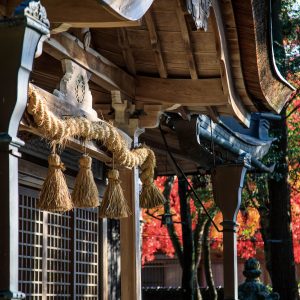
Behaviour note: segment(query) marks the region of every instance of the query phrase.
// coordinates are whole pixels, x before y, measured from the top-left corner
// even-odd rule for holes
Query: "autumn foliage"
[[[162,225],[161,216],[164,212],[163,208],[149,211],[143,210],[143,218],[144,222],[143,229],[142,258],[142,263],[144,264],[155,259],[155,253],[163,253],[170,257],[174,256],[175,252],[167,230],[166,226]],[[244,259],[255,256],[258,249],[262,249],[263,245],[262,238],[259,229],[259,214],[256,208],[250,207],[245,211],[240,211],[237,219],[239,224],[240,224],[238,232],[238,255]],[[174,182],[170,197],[171,211],[176,232],[181,242],[182,240],[181,224],[176,222],[181,222],[180,215],[180,206],[178,192],[178,182],[176,178]],[[218,251],[222,251],[223,244],[222,241],[222,234],[212,227],[210,238],[212,248]],[[193,229],[196,225],[197,215],[197,209],[192,199],[191,201],[191,209],[193,220]],[[163,191],[166,177],[159,177],[155,182],[158,187]],[[214,218],[216,223],[219,224],[222,222],[222,215],[220,212]],[[209,207],[212,203],[208,201],[205,206]],[[148,213],[149,213],[155,217],[150,216]],[[206,217],[203,213],[204,219]]]
[[[143,230],[142,257],[142,264],[151,261],[155,259],[155,253],[160,252],[165,254],[170,257],[173,257],[175,253],[172,243],[167,230],[166,226],[162,225],[161,217],[164,213],[164,208],[162,207],[159,209],[153,209],[148,212],[156,217],[153,217],[148,214],[146,210],[142,211],[144,221]],[[181,242],[182,242],[182,233],[180,224],[181,220],[180,215],[180,208],[178,192],[178,182],[177,178],[174,182],[172,190],[170,196],[171,214],[173,214],[172,220],[173,220],[176,232]],[[160,190],[163,191],[166,177],[158,177],[155,183]],[[191,209],[193,216],[193,228],[195,225],[196,208],[192,201],[191,205]],[[158,219],[154,218],[157,217]]]

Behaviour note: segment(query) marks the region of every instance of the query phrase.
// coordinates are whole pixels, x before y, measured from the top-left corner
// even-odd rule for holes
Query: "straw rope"
[[[29,84],[29,100],[27,110],[30,115],[32,115],[34,122],[37,127],[45,137],[57,144],[64,144],[69,137],[80,138],[87,140],[96,140],[101,142],[114,156],[115,161],[120,165],[128,168],[139,167],[141,168],[141,180],[144,186],[153,186],[154,171],[156,164],[155,156],[153,151],[147,147],[141,147],[130,150],[128,149],[125,141],[113,125],[110,124],[103,120],[97,121],[90,121],[83,117],[72,117],[64,119],[61,119],[53,114],[48,108],[43,98],[33,86]],[[154,201],[154,203],[158,205],[160,201]],[[152,200],[150,199],[145,202],[152,202]]]

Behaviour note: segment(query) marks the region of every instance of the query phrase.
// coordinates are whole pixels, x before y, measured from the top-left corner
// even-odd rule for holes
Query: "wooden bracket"
[[[116,123],[121,124],[127,124],[128,122],[128,101],[126,100],[123,101],[121,98],[121,92],[119,91],[113,90],[112,92],[111,90],[112,102],[112,106],[115,111],[115,119]]]
[[[144,112],[145,114],[140,116],[139,119],[139,127],[146,128],[156,128],[159,124],[159,120],[162,113],[162,105],[152,104],[148,104],[143,106]]]

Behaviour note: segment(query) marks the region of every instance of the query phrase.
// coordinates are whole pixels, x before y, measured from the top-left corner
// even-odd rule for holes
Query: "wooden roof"
[[[85,29],[68,29],[73,37],[64,33],[53,34],[45,49],[46,53],[58,60],[69,57],[99,76],[92,76],[91,80],[95,83],[94,102],[102,114],[113,113],[110,98],[111,89],[120,90],[126,99],[135,105],[136,109],[147,113],[148,105],[161,105],[160,111],[182,109],[188,113],[202,113],[210,115],[215,121],[219,114],[236,116],[245,125],[249,127],[250,113],[254,111],[271,110],[279,112],[291,92],[280,80],[272,69],[272,58],[269,54],[268,23],[264,13],[268,6],[268,1],[214,1],[210,13],[207,31],[196,29],[191,15],[187,13],[184,1],[176,0],[155,0],[141,20],[127,20],[123,11],[110,26],[107,22],[109,12],[100,5],[95,2],[89,1],[83,6],[80,1],[51,1],[45,0],[44,4],[49,12],[49,18],[53,27],[52,32],[62,31],[69,26],[78,27],[89,26],[91,30]],[[88,31],[91,43],[84,49],[85,33]],[[17,1],[10,0],[7,6],[10,12]],[[49,73],[48,66],[42,66],[44,74]],[[97,7],[103,16],[96,19]],[[108,68],[99,66],[99,58]],[[147,9],[148,2],[139,12]],[[111,1],[105,1],[107,9]],[[106,82],[100,77],[107,76]],[[58,69],[53,73],[60,74]],[[70,15],[71,4],[73,9]],[[111,19],[116,17],[110,14]],[[113,83],[107,86],[107,82]]]
[[[44,45],[44,54],[36,60],[32,78],[36,84],[51,92],[56,88],[63,74],[60,60],[67,58],[72,59],[91,73],[90,86],[93,95],[94,109],[106,119],[112,119],[116,117],[119,104],[127,100],[128,106],[123,112],[127,119],[137,119],[140,127],[153,128],[157,126],[160,114],[165,111],[176,111],[186,118],[193,114],[207,114],[216,122],[219,115],[233,115],[244,125],[249,126],[251,112],[268,110],[279,112],[292,91],[279,77],[274,69],[268,27],[269,0],[250,0],[212,1],[207,30],[197,30],[193,19],[186,9],[186,2],[182,0],[149,0],[145,1],[129,0],[125,2],[107,0],[103,1],[85,0],[43,0],[52,28],[51,38]],[[0,12],[9,16],[20,1],[16,0],[0,1]],[[120,91],[120,98],[117,102],[112,100],[112,91]]]

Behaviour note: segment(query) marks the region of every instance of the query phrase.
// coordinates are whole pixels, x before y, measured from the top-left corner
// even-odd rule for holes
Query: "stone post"
[[[49,22],[46,15],[45,9],[41,6],[39,2],[32,2],[26,1],[20,5],[16,11],[16,16],[10,19],[6,19],[0,20],[0,39],[1,43],[0,52],[0,164],[0,181],[1,199],[0,222],[1,233],[0,256],[0,299],[22,299],[26,297],[22,292],[18,292],[18,249],[19,245],[18,240],[19,233],[18,214],[19,205],[18,178],[18,158],[21,156],[17,149],[24,144],[17,136],[19,124],[27,103],[28,82],[35,54],[42,36],[49,35]]]

